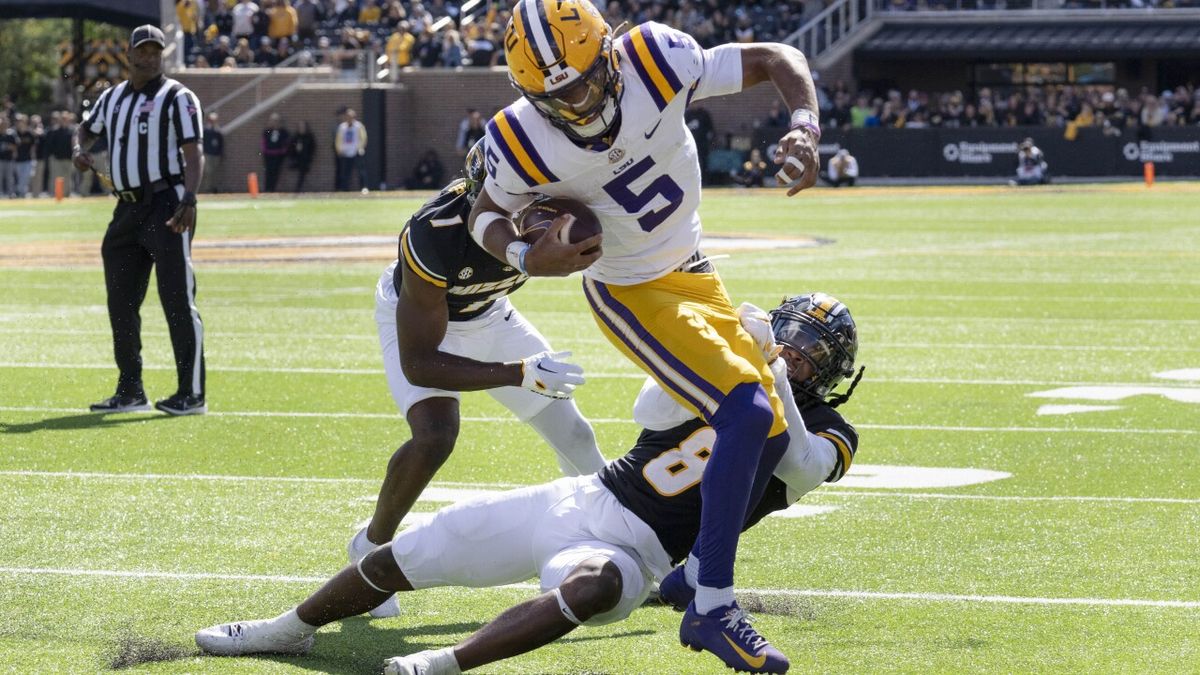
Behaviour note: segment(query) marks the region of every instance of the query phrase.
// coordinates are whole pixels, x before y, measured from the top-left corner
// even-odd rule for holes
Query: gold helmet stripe
[[[561,61],[561,56],[555,55],[558,50],[545,16],[545,9],[540,0],[522,0],[517,9],[519,13],[526,37],[527,43],[532,43],[532,53],[539,68],[545,71],[551,66]]]

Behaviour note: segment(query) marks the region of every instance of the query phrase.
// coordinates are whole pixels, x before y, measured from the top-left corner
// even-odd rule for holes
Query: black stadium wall
[[[841,148],[847,148],[858,160],[863,177],[970,178],[1008,178],[1015,172],[1018,145],[1025,138],[1031,138],[1044,153],[1052,175],[1083,177],[1121,176],[1142,176],[1144,162],[1153,162],[1158,176],[1200,176],[1200,127],[1155,128],[1143,135],[1127,132],[1120,136],[1105,136],[1100,129],[1081,129],[1075,140],[1066,140],[1063,128],[858,129],[825,132],[819,147],[823,164]],[[765,149],[778,140],[779,129],[762,128],[755,135],[755,144]]]

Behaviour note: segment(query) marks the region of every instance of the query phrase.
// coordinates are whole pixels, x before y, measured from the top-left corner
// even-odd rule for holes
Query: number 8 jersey
[[[500,207],[516,213],[539,195],[575,199],[587,205],[598,217],[604,230],[603,256],[584,272],[588,276],[607,284],[630,285],[657,279],[675,270],[698,250],[702,229],[697,211],[701,195],[701,173],[695,143],[683,119],[690,101],[742,90],[741,56],[735,45],[703,51],[691,36],[655,22],[639,25],[617,39],[614,51],[623,85],[619,108],[619,128],[610,145],[580,146],[557,129],[524,98],[499,111],[487,125],[486,150],[487,178],[484,189]]]

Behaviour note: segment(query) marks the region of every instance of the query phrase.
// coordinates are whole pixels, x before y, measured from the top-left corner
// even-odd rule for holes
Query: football
[[[564,213],[569,213],[576,217],[574,221],[563,227],[559,234],[559,238],[562,243],[578,243],[603,231],[598,219],[587,206],[580,202],[564,198],[552,198],[534,203],[521,215],[518,227],[521,239],[531,244],[544,235],[553,220]],[[584,252],[591,253],[599,246]]]

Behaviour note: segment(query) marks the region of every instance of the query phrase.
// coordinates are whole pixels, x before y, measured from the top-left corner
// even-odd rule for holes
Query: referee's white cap
[[[145,24],[134,29],[130,38],[130,49],[135,48],[144,43],[148,42],[152,42],[157,44],[161,47],[165,48],[165,37],[162,31],[156,26],[149,24]]]

